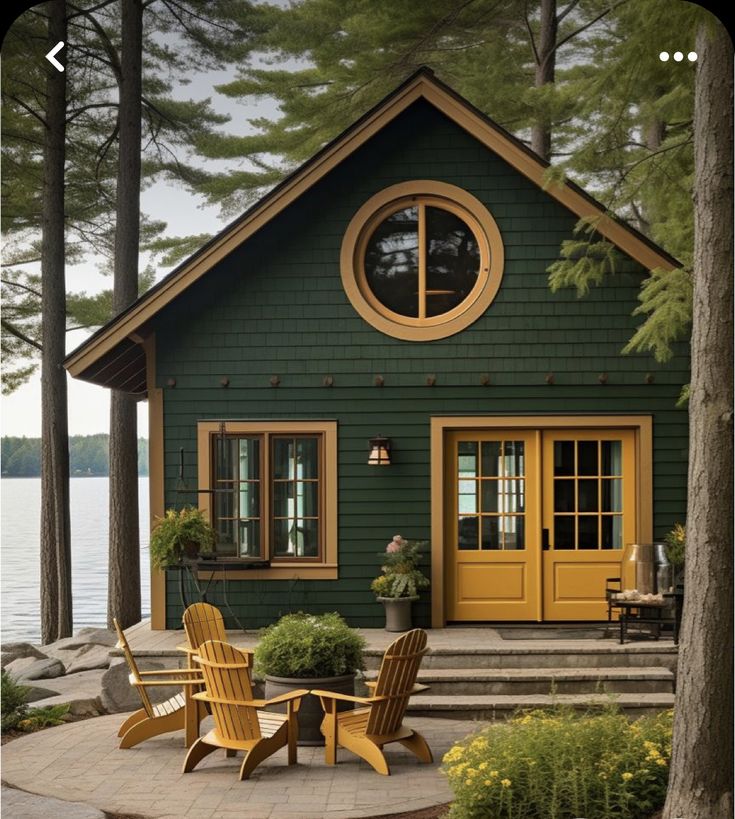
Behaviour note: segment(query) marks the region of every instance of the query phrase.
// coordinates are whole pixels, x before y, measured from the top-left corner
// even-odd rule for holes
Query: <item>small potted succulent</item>
[[[199,509],[192,507],[186,507],[180,510],[171,509],[167,510],[164,517],[158,519],[151,533],[150,544],[150,553],[153,566],[158,569],[180,565],[184,559],[195,560],[199,554],[211,554],[215,541],[215,530]]]
[[[269,699],[295,689],[324,689],[354,696],[355,674],[364,667],[363,658],[365,639],[354,629],[350,628],[338,613],[315,615],[300,612],[283,616],[279,621],[265,629],[255,650],[255,674],[265,679],[265,698]],[[298,745],[324,745],[324,739],[319,729],[324,715],[318,698],[308,694],[302,701],[298,714],[299,730]],[[351,703],[343,702],[338,704],[340,710],[350,709]]]
[[[411,612],[411,604],[419,599],[418,590],[430,586],[430,581],[418,568],[421,558],[421,549],[426,543],[404,540],[400,535],[396,535],[386,548],[382,569],[383,573],[372,582],[371,588],[385,608],[386,620],[385,630],[393,632],[402,632],[412,628]]]

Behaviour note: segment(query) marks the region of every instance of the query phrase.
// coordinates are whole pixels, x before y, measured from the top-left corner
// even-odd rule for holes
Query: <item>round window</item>
[[[410,340],[429,340],[446,337],[463,329],[480,316],[490,304],[498,289],[503,267],[503,248],[497,225],[479,201],[462,189],[445,183],[422,181],[393,186],[372,197],[353,218],[343,241],[341,273],[346,292],[357,312],[379,330],[395,337]]]

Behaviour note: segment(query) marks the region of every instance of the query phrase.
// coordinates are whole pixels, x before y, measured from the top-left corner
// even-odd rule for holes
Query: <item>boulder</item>
[[[111,648],[105,645],[89,644],[75,652],[68,662],[65,663],[67,675],[85,671],[100,668],[107,668],[109,665]]]
[[[26,695],[26,703],[36,703],[37,701],[57,696],[58,695],[58,691],[53,690],[39,686],[29,685],[27,694]]]
[[[40,659],[30,656],[27,657],[21,657],[14,660],[6,665],[4,670],[16,680],[22,676],[26,669],[30,668],[35,663]]]
[[[13,674],[23,684],[30,680],[47,679],[63,676],[65,672],[65,668],[62,662],[53,658],[46,658],[44,659],[32,660],[30,665],[24,666],[20,672],[16,674],[15,667],[15,663],[22,662],[26,660],[12,662],[7,668],[8,672]]]
[[[0,648],[1,656],[0,663],[0,667],[4,668],[15,660],[23,658],[43,659],[47,656],[36,647],[30,643],[24,642],[12,642],[3,644]]]
[[[131,685],[129,681],[129,670],[126,661],[117,662],[113,659],[112,663],[102,677],[101,705],[107,713],[116,713],[136,710],[141,707],[141,701],[136,687]],[[149,697],[154,704],[165,700],[181,692],[181,686],[159,686],[148,688]],[[156,661],[143,659],[138,661],[139,670],[159,670],[164,668],[163,664]]]
[[[45,652],[49,655],[56,656],[56,652],[63,651],[73,651],[84,647],[90,644],[103,645],[112,647],[116,645],[117,639],[116,634],[112,631],[106,629],[89,627],[81,629],[75,636],[60,639],[42,647]]]

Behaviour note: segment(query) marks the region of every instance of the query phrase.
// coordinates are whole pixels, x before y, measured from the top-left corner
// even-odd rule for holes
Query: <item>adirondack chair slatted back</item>
[[[384,735],[392,733],[400,728],[422,659],[427,650],[427,634],[421,629],[415,629],[398,638],[389,646],[384,655],[378,675],[376,685],[372,694],[376,697],[388,697],[386,701],[376,703],[372,705],[366,729],[367,735]]]
[[[112,619],[117,632],[118,640],[117,647],[122,650],[129,668],[131,680],[138,684],[142,682],[138,667],[125,635],[116,618]],[[143,706],[148,717],[153,717],[154,713],[152,704],[144,686],[136,685]]]
[[[210,704],[215,724],[215,731],[222,740],[245,740],[261,738],[257,709],[243,703],[253,699],[249,668],[248,656],[224,641],[210,640],[200,645],[197,660],[205,680],[206,700]]]
[[[224,620],[220,610],[211,604],[203,603],[195,603],[187,608],[183,615],[183,624],[190,649],[198,649],[201,644],[209,640],[214,640],[226,642],[226,636]]]

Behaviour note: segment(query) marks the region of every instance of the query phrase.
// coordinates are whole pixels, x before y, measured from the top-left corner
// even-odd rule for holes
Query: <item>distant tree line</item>
[[[3,477],[39,477],[41,473],[41,438],[32,438],[7,436],[0,439],[0,467]],[[109,476],[109,434],[98,434],[86,436],[71,436],[69,440],[70,470],[71,476]],[[138,438],[138,475],[148,476],[148,439]]]

